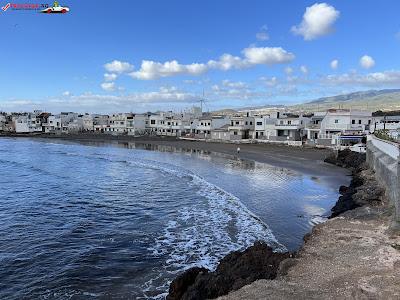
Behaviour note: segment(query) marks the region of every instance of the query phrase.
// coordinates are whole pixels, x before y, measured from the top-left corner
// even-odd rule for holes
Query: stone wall
[[[398,157],[399,149],[399,145],[379,139],[372,135],[368,138],[367,147],[367,154],[366,159],[369,167],[373,169],[378,180],[380,182],[385,186],[387,195],[391,203],[390,203],[393,208],[393,221],[390,227],[395,230],[400,230],[400,184],[399,177],[400,173],[399,156]]]

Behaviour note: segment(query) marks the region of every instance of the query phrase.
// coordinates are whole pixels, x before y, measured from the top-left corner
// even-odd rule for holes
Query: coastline
[[[344,155],[340,155],[335,159],[328,159],[333,163],[352,169],[353,178],[349,187],[341,187],[341,196],[332,211],[335,216],[324,223],[316,225],[311,232],[304,237],[304,244],[297,253],[285,253],[291,257],[281,259],[273,274],[264,277],[260,277],[249,284],[244,284],[238,288],[231,284],[232,288],[229,293],[225,293],[221,288],[215,288],[215,283],[221,282],[220,277],[224,275],[218,273],[208,277],[210,283],[208,287],[210,293],[203,297],[204,291],[200,293],[200,297],[194,297],[206,284],[200,284],[208,274],[196,276],[180,297],[171,297],[167,299],[202,299],[219,297],[220,300],[269,299],[398,299],[400,295],[400,279],[398,275],[400,268],[400,237],[391,233],[389,227],[390,211],[384,190],[377,182],[373,173],[361,159],[355,159],[354,154],[348,153]],[[335,207],[342,202],[346,203],[350,202],[350,206]],[[173,283],[170,290],[170,295],[176,296]],[[257,262],[252,261],[255,266],[249,267],[257,270]],[[272,261],[271,265],[276,263],[276,257]],[[244,280],[235,278],[237,283]],[[230,279],[232,274],[224,274]]]
[[[205,141],[194,141],[182,140],[171,137],[161,137],[145,136],[141,137],[125,136],[116,136],[101,134],[79,134],[57,135],[39,134],[35,135],[23,134],[7,134],[0,137],[19,138],[32,138],[62,140],[72,142],[78,142],[84,144],[121,144],[134,143],[140,149],[151,150],[170,151],[172,152],[176,150],[185,151],[193,150],[223,154],[228,155],[233,158],[248,160],[264,163],[280,168],[284,168],[314,176],[326,177],[325,183],[329,183],[337,190],[339,183],[330,181],[336,176],[349,175],[351,173],[340,167],[325,162],[323,161],[333,153],[331,149],[321,149],[309,147],[296,147],[284,145],[270,144],[235,144]],[[236,153],[238,145],[240,148],[240,154]]]
[[[364,204],[357,205],[356,209],[345,212],[346,209],[337,214],[340,216],[331,219],[325,223],[315,226],[310,234],[305,236],[305,242],[298,252],[294,253],[279,254],[277,259],[266,246],[255,245],[245,250],[244,255],[239,252],[232,252],[222,260],[229,263],[223,266],[222,274],[216,275],[203,269],[191,273],[191,281],[184,283],[189,286],[199,280],[201,284],[197,286],[203,290],[209,284],[215,284],[214,277],[225,277],[224,272],[232,276],[231,265],[237,268],[234,275],[238,277],[250,275],[247,279],[240,282],[219,295],[229,294],[220,299],[270,299],[283,298],[294,299],[299,297],[312,298],[330,298],[335,291],[332,287],[321,280],[320,273],[325,278],[335,279],[324,272],[332,272],[341,276],[343,271],[340,263],[343,258],[348,258],[347,264],[356,261],[363,253],[370,265],[377,260],[392,260],[395,254],[392,250],[397,251],[389,243],[389,239],[385,234],[385,227],[387,219],[387,212],[384,206],[372,208]],[[170,151],[194,149],[206,153],[220,153],[244,160],[251,160],[269,164],[281,168],[286,168],[314,176],[319,176],[327,181],[333,178],[331,174],[336,172],[343,175],[345,164],[338,162],[337,166],[323,162],[333,153],[328,150],[272,145],[240,144],[241,151],[239,155],[235,152],[238,145],[207,142],[184,141],[170,138],[144,138],[85,135],[41,136],[22,136],[27,138],[57,139],[65,141],[93,144],[122,144],[133,143],[140,149]],[[258,277],[258,273],[254,273],[254,265],[260,263],[260,257],[268,256],[268,260],[260,266],[274,265],[272,269],[268,269],[265,277]],[[353,197],[360,185],[351,186],[346,189],[341,188],[342,197],[351,191],[350,195],[345,196],[345,202]],[[204,299],[209,297],[198,297],[196,290],[192,288],[192,296],[171,297],[167,299]],[[373,252],[360,252],[358,248],[363,239],[368,247],[376,246]],[[360,272],[369,272],[368,264],[362,264],[358,262],[353,266],[358,270],[360,265],[364,269]],[[308,280],[314,280],[316,292],[302,286],[311,284]],[[366,293],[367,287],[361,287],[355,283],[351,283],[358,288],[356,292]],[[370,240],[377,240],[386,246],[383,250]],[[356,175],[366,170],[352,171],[353,182]],[[400,266],[396,257],[391,267]],[[257,272],[266,273],[266,268],[258,268]],[[339,190],[339,184],[331,182],[332,186]],[[325,270],[324,264],[331,265],[332,269]],[[347,254],[350,248],[357,256]],[[391,285],[391,290],[396,290],[395,285]],[[399,240],[394,240],[395,244],[400,244]],[[355,271],[349,265],[347,269]],[[188,287],[180,286],[185,291]],[[318,290],[319,285],[324,287]]]

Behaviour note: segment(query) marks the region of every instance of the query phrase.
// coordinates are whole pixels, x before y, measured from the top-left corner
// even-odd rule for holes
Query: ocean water
[[[157,147],[156,151],[149,151],[133,144],[82,144],[47,140],[0,138],[0,299],[100,299],[105,298],[128,299],[163,299],[168,289],[168,284],[178,274],[191,266],[201,266],[214,269],[219,259],[231,251],[243,249],[262,239],[278,251],[295,250],[301,245],[303,236],[316,224],[325,220],[338,197],[338,185],[329,183],[326,179],[264,164],[240,160],[236,158],[190,150]],[[334,173],[335,181],[347,183],[344,173]]]

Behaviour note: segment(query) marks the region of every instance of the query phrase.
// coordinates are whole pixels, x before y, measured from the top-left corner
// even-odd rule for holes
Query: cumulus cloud
[[[339,61],[336,59],[335,59],[331,61],[330,65],[331,69],[335,70],[337,69],[339,65]]]
[[[291,30],[294,34],[303,36],[304,40],[308,41],[313,40],[326,35],[334,31],[333,25],[340,16],[340,12],[330,5],[326,3],[318,3],[306,8],[302,21],[299,25],[291,27]]]
[[[240,69],[248,67],[248,63],[246,62],[241,58],[237,56],[234,56],[230,54],[223,54],[217,61],[213,60],[208,61],[207,66],[212,69],[219,69],[225,71],[232,69]]]
[[[263,25],[260,29],[260,31],[256,33],[256,39],[259,41],[264,41],[269,40],[268,27],[265,25]]]
[[[106,91],[114,91],[116,89],[115,84],[114,82],[105,82],[101,84],[101,88]]]
[[[373,67],[374,67],[375,63],[374,59],[371,56],[365,55],[360,58],[360,63],[361,67],[365,69],[369,69]]]
[[[301,72],[304,74],[308,74],[309,71],[307,67],[303,65],[300,67]]]
[[[321,79],[324,84],[334,85],[349,85],[356,86],[379,87],[398,86],[400,83],[400,71],[391,70],[393,71],[387,71],[370,73],[366,74],[348,73],[337,75],[329,75]]]
[[[117,61],[119,60],[115,60],[113,61],[105,64],[104,67],[108,72],[113,73],[124,73],[133,70],[134,66],[127,62]]]
[[[104,76],[104,80],[107,81],[115,81],[117,78],[117,74],[113,73],[105,73]]]
[[[142,61],[141,68],[137,71],[128,74],[134,79],[149,80],[180,75],[200,75],[212,69],[216,69],[226,71],[233,69],[239,69],[248,68],[257,65],[268,65],[281,64],[289,62],[295,58],[294,54],[287,51],[280,47],[249,47],[242,50],[243,57],[235,56],[228,54],[221,55],[218,60],[210,60],[206,63],[202,63],[182,64],[175,60],[162,63],[153,61],[146,60]]]
[[[144,60],[142,62],[140,70],[128,74],[135,79],[148,80],[158,79],[159,78],[185,74],[186,75],[199,75],[207,71],[207,66],[204,64],[195,63],[186,65],[179,63],[175,60],[162,63],[152,61]]]
[[[260,64],[264,64],[269,65],[286,63],[291,61],[294,59],[294,55],[280,47],[250,47],[243,49],[243,53],[245,57],[249,63],[255,65]]]

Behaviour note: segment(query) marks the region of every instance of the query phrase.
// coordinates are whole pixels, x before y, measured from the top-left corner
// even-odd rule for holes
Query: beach
[[[35,135],[13,134],[6,136],[13,137],[25,137],[34,138],[57,139],[80,142],[81,143],[133,143],[144,149],[153,150],[171,151],[180,150],[195,150],[225,154],[237,158],[255,161],[293,170],[300,172],[317,176],[343,173],[343,169],[326,163],[323,160],[333,153],[331,149],[322,149],[311,147],[298,147],[275,144],[237,144],[206,141],[200,141],[184,140],[172,137],[143,136],[139,137],[127,136],[118,136],[102,134],[71,134],[59,135],[37,134]],[[236,152],[238,147],[240,148],[240,153]]]

